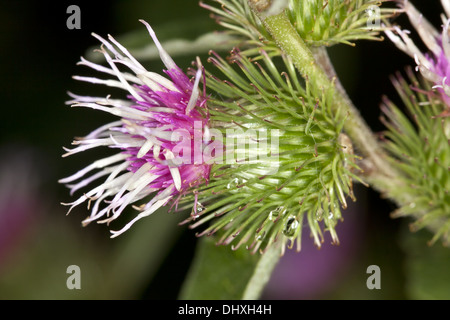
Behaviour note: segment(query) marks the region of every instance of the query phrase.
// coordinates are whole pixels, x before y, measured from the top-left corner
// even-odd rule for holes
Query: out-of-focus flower
[[[44,204],[42,198],[38,191],[41,182],[40,169],[42,169],[37,163],[37,158],[35,153],[28,148],[23,146],[2,146],[0,150],[2,157],[0,161],[0,268],[21,241],[29,232],[31,227],[35,225],[41,215]]]
[[[81,64],[108,75],[116,76],[117,80],[106,80],[90,77],[75,76],[74,79],[120,88],[128,92],[127,100],[98,97],[71,95],[74,100],[67,102],[75,107],[84,107],[104,111],[119,117],[120,120],[102,126],[85,137],[76,139],[73,144],[77,146],[73,149],[66,149],[66,156],[101,146],[119,149],[117,154],[98,160],[71,176],[60,180],[70,188],[71,194],[100,178],[107,176],[104,181],[72,203],[69,211],[76,206],[87,201],[91,209],[90,216],[83,221],[84,225],[96,220],[100,223],[108,223],[117,218],[127,206],[153,194],[153,199],[136,208],[140,213],[119,231],[112,231],[112,238],[125,231],[136,221],[151,214],[161,207],[171,202],[176,205],[181,197],[197,185],[209,182],[210,164],[206,163],[190,150],[202,149],[208,142],[208,117],[206,93],[199,90],[199,83],[203,74],[203,69],[199,61],[195,79],[190,79],[175,63],[162,47],[150,25],[142,20],[158,49],[162,61],[166,68],[165,73],[169,78],[147,70],[119,43],[110,35],[107,40],[97,35],[92,34],[103,43],[100,50],[110,67],[103,66],[81,58]],[[127,67],[132,73],[120,71],[123,66]],[[88,176],[94,169],[101,169],[97,172]]]
[[[412,217],[415,221],[409,226],[413,232],[427,227],[434,235],[429,244],[435,243],[440,238],[445,246],[450,243],[449,206],[450,200],[448,191],[450,187],[450,177],[448,163],[450,156],[448,143],[449,139],[450,101],[450,44],[449,40],[450,12],[450,1],[442,0],[442,4],[446,13],[442,15],[442,32],[437,31],[409,1],[398,1],[401,7],[429,50],[427,53],[422,53],[409,36],[410,32],[395,26],[387,34],[396,46],[415,59],[416,65],[416,72],[420,72],[421,77],[417,77],[410,67],[406,69],[407,79],[399,74],[391,79],[408,113],[413,116],[414,123],[392,102],[388,98],[384,99],[382,107],[384,115],[382,119],[388,129],[385,133],[386,140],[385,147],[395,160],[392,164],[402,175],[398,180],[403,181],[404,187],[390,190],[391,197],[401,199],[403,203],[391,216],[396,217]]]
[[[320,250],[313,246],[311,242],[307,241],[303,241],[301,255],[291,251],[286,251],[285,255],[278,263],[265,290],[263,299],[319,299],[339,288],[339,287],[350,273],[352,269],[352,265],[356,262],[363,250],[364,236],[365,230],[362,229],[365,217],[358,204],[350,204],[346,214],[345,223],[338,224],[337,229],[340,240],[340,245],[336,246],[326,242],[322,245]]]
[[[409,20],[418,33],[430,52],[424,53],[418,48],[408,35],[410,34],[410,30],[403,30],[397,26],[390,30],[385,31],[387,35],[396,46],[414,59],[417,65],[416,69],[420,71],[424,78],[430,81],[434,84],[433,89],[437,90],[447,107],[440,115],[443,116],[450,116],[450,41],[449,37],[450,15],[450,3],[445,0],[441,2],[447,15],[442,14],[442,30],[440,33],[408,0],[399,1],[402,10],[408,15]]]
[[[450,150],[449,146],[450,132],[450,117],[445,117],[442,110],[447,107],[441,99],[437,99],[428,80],[416,76],[411,67],[407,71],[408,78],[403,78],[399,73],[396,77],[392,77],[392,81],[409,115],[413,115],[414,123],[391,101],[385,97],[381,108],[385,116],[381,118],[387,128],[383,136],[386,138],[384,146],[395,159],[392,163],[402,174],[399,179],[405,187],[389,190],[393,197],[401,197],[406,194],[404,202],[396,211],[392,213],[392,217],[410,217],[415,219],[410,225],[411,231],[417,231],[423,228],[431,230],[434,235],[429,244],[435,243],[438,239],[442,239],[443,244],[448,246],[450,242],[450,189],[450,172],[449,168]],[[436,118],[436,114],[442,114],[443,118]]]

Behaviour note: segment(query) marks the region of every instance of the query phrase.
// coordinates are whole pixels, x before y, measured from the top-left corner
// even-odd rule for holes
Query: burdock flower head
[[[449,39],[450,13],[450,1],[442,0],[446,15],[442,15],[442,32],[438,32],[410,2],[404,0],[399,3],[429,50],[427,53],[423,53],[415,45],[409,36],[409,31],[403,30],[396,26],[386,33],[397,46],[412,57],[416,63],[416,72],[420,72],[419,76],[410,68],[405,69],[407,77],[403,77],[400,72],[391,78],[409,117],[395,104],[385,96],[382,106],[383,115],[382,120],[386,126],[384,146],[393,157],[392,166],[402,174],[397,180],[405,186],[389,192],[395,197],[408,195],[398,209],[393,213],[391,217],[410,217],[414,219],[410,225],[411,232],[426,228],[434,234],[429,243],[433,244],[440,238],[445,246],[450,243],[450,218],[449,203],[450,173],[449,168],[450,150],[449,146],[450,130],[450,45]]]
[[[71,176],[59,181],[68,185],[72,194],[77,190],[101,178],[105,179],[72,203],[69,211],[76,206],[87,201],[91,211],[89,216],[83,221],[84,225],[96,220],[100,223],[108,223],[117,218],[126,207],[153,194],[153,199],[139,206],[134,206],[140,213],[119,231],[112,231],[112,238],[125,231],[136,221],[151,214],[161,207],[169,203],[176,206],[179,199],[197,185],[209,182],[210,164],[204,162],[192,152],[196,147],[202,150],[209,140],[207,101],[204,91],[198,89],[203,72],[200,62],[194,79],[190,79],[174,62],[160,44],[153,30],[146,22],[142,20],[158,49],[162,61],[166,67],[165,76],[148,71],[119,43],[110,35],[107,40],[97,35],[92,35],[102,42],[101,51],[110,67],[99,65],[82,58],[79,63],[105,74],[115,76],[116,80],[106,80],[90,77],[75,76],[74,79],[125,89],[128,94],[126,99],[114,99],[110,96],[102,97],[79,96],[71,94],[73,100],[68,103],[75,107],[86,107],[107,112],[119,117],[119,120],[100,127],[83,138],[76,139],[73,144],[77,146],[73,149],[66,149],[66,156],[97,147],[104,146],[120,150],[117,154],[98,160]],[[120,71],[126,66],[132,73]],[[89,174],[97,169],[97,173]]]
[[[450,41],[449,36],[450,18],[450,5],[448,1],[442,0],[441,2],[447,15],[442,14],[442,31],[440,32],[434,28],[418,10],[407,0],[399,1],[401,7],[418,33],[430,52],[424,53],[417,47],[408,35],[410,30],[403,30],[396,26],[391,30],[386,30],[387,35],[397,47],[415,59],[418,69],[423,76],[427,80],[434,84],[433,89],[436,89],[447,106],[447,109],[442,112],[441,116],[450,116]]]

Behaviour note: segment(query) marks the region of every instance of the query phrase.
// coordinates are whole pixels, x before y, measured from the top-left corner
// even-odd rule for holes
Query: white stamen
[[[421,65],[420,61],[416,53],[414,56],[414,59],[418,67]]]
[[[170,141],[172,141],[171,140],[173,133],[174,132],[169,131],[165,131],[161,129],[163,128],[154,128],[156,129],[151,130],[153,129],[147,130],[150,133],[155,137],[159,139]],[[147,129],[149,129],[148,127]]]
[[[115,73],[118,79],[122,82],[125,87],[135,99],[139,101],[143,101],[142,97],[139,96],[133,87],[129,84],[120,71],[112,60],[111,56],[107,53],[107,51],[103,48],[102,52],[112,69]]]
[[[436,40],[439,35],[438,32],[423,16],[410,2],[405,4],[405,10],[408,16],[411,23],[417,31],[423,41],[427,46],[435,55],[439,55],[441,49],[439,45]]]
[[[145,205],[142,211],[144,213],[149,210],[151,210],[151,208],[155,202],[163,199],[167,199],[167,197],[171,198],[171,193],[173,192],[174,186],[172,185],[170,185],[163,191],[154,197],[150,202]]]
[[[179,169],[176,167],[169,167],[170,172],[172,176],[176,190],[179,191],[181,190],[181,178]]]
[[[82,221],[82,225],[85,226],[92,221],[93,221],[101,217],[105,214],[111,210],[109,206],[103,209],[99,212],[98,213],[99,206],[105,199],[113,194],[113,192],[109,191],[107,191],[100,197],[96,200],[92,209],[91,213],[89,217]]]
[[[67,153],[62,155],[62,157],[66,157],[70,155],[74,154],[87,150],[100,146],[108,146],[114,143],[113,142],[110,138],[105,138],[107,139],[94,139],[90,140],[90,144],[83,145],[83,144],[78,147],[71,149],[63,147],[63,148]],[[76,145],[81,144],[81,141],[73,141],[75,142],[71,143]]]
[[[137,158],[141,158],[147,154],[153,146],[154,144],[151,140],[147,140],[140,149],[137,155]]]
[[[442,46],[444,50],[444,53],[447,59],[449,59],[450,57],[450,41],[448,32],[449,32],[450,23],[450,19],[448,19],[445,23],[443,28],[442,37]]]
[[[124,58],[114,47],[114,46],[105,39],[97,34],[93,33],[90,34],[97,39],[111,51],[109,52],[112,52],[116,58],[120,59],[124,59]]]
[[[84,139],[91,139],[99,137],[99,135],[100,135],[109,130],[122,124],[122,121],[116,121],[102,126],[88,134]]]
[[[147,27],[148,31],[154,42],[158,50],[162,61],[168,70],[170,70],[178,68],[175,63],[161,45],[155,33],[151,27],[147,22],[143,20],[138,20],[142,23]]]
[[[131,177],[131,178],[126,181],[123,185],[120,190],[115,196],[112,202],[115,202],[119,200],[122,196],[126,190],[130,190],[134,189],[135,186],[139,179],[145,174],[149,172],[152,168],[153,167],[151,163],[146,163],[140,167]]]
[[[446,85],[446,81],[447,77],[444,77],[442,80],[442,84],[440,85],[436,85],[431,88],[434,89],[439,88],[444,89]]]
[[[96,161],[90,165],[79,171],[73,175],[69,177],[59,180],[59,183],[66,183],[74,181],[80,178],[93,169],[102,168],[125,159],[129,156],[125,154],[117,154],[110,157],[105,158]]]
[[[105,191],[117,192],[122,185],[129,179],[133,176],[133,172],[127,172],[117,177],[114,177],[112,180],[108,181],[109,177],[108,178],[104,183],[93,189],[84,195],[83,197],[96,199],[101,196],[102,196]],[[109,176],[113,176],[115,172],[114,173]],[[120,171],[119,172],[123,171],[123,169]],[[116,169],[117,171],[120,169]]]
[[[101,189],[93,196],[96,197],[100,197],[103,192],[109,188],[111,191],[119,188],[117,187],[120,186],[120,182],[125,181],[134,173],[130,172],[127,172],[118,177],[117,176],[128,167],[130,163],[126,160],[125,162],[118,166],[108,177],[102,185],[104,190]]]
[[[173,82],[161,75],[157,73],[153,72],[147,72],[144,74],[142,74],[146,77],[154,81],[163,86],[171,91],[173,91],[180,92],[177,87],[173,84]]]
[[[441,3],[448,18],[450,18],[450,0],[441,0]]]
[[[107,105],[109,104],[115,106],[129,107],[133,105],[134,104],[130,101],[121,99],[111,99],[109,94],[107,97],[96,97],[82,96],[74,94],[70,92],[67,94],[73,98],[73,100],[66,101],[66,104],[69,105],[81,103],[96,103],[102,105]]]
[[[186,108],[186,114],[189,114],[192,109],[196,106],[197,100],[199,96],[199,92],[198,88],[200,80],[202,75],[202,71],[201,68],[199,68],[196,74],[195,80],[192,92],[190,99]]]
[[[162,89],[160,85],[151,79],[147,77],[143,74],[139,74],[141,75],[138,75],[139,79],[147,86],[153,91],[155,92],[162,91]]]
[[[134,64],[138,67],[143,70],[147,70],[129,53],[129,52],[127,49],[118,42],[110,35],[108,35],[108,39],[118,47],[131,61]]]
[[[159,145],[155,145],[153,148],[153,154],[154,158],[158,160],[159,158],[159,156],[161,148]]]
[[[72,78],[79,81],[89,82],[95,84],[100,84],[105,85],[110,87],[114,87],[126,90],[126,88],[121,82],[114,80],[109,79],[107,80],[99,79],[94,77],[74,76]]]
[[[121,230],[117,231],[111,231],[112,235],[111,238],[116,237],[124,232],[130,228],[134,223],[142,218],[150,215],[162,206],[166,204],[173,196],[171,194],[173,190],[173,186],[169,186],[162,192],[156,196],[144,207],[144,211],[139,214],[132,221],[125,225]]]
[[[156,201],[149,210],[146,211],[138,214],[134,219],[124,226],[121,230],[117,231],[111,231],[112,235],[111,234],[111,238],[114,238],[118,236],[126,231],[136,222],[142,218],[146,217],[153,213],[167,202],[173,196],[170,196],[166,198],[161,200]]]
[[[78,103],[71,106],[74,107],[86,107],[107,112],[122,118],[128,118],[136,120],[148,120],[149,114],[140,110],[128,107],[107,107],[103,105],[100,105],[96,103]]]
[[[70,194],[71,196],[78,190],[88,185],[92,182],[96,180],[101,177],[111,173],[112,172],[118,167],[116,166],[104,169],[79,182],[76,184],[71,185],[67,185],[70,189]]]
[[[210,142],[211,140],[211,134],[208,126],[204,126],[203,142],[206,143]]]
[[[139,182],[134,189],[130,192],[126,194],[118,201],[112,203],[111,206],[113,207],[114,215],[110,218],[102,221],[98,221],[98,223],[108,223],[113,220],[117,218],[129,203],[137,201],[136,197],[139,193],[153,181],[159,177],[147,171],[140,179],[139,177]]]
[[[392,42],[401,50],[405,52],[406,52],[406,47],[401,38],[396,35],[391,31],[387,29],[386,28],[385,33],[391,41]]]
[[[112,75],[116,75],[114,71],[111,69],[94,63],[87,60],[83,57],[81,57],[81,61],[76,64],[80,65],[84,65],[89,67],[100,72],[106,73]],[[123,73],[124,78],[128,80],[136,83],[140,83],[138,78],[135,76],[131,74],[123,72],[122,75]]]

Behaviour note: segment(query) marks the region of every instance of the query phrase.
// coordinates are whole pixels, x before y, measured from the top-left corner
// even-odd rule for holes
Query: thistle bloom
[[[98,78],[75,76],[77,80],[101,84],[127,90],[127,100],[97,97],[70,95],[74,100],[67,102],[74,107],[84,107],[104,111],[119,117],[121,119],[102,126],[85,137],[76,139],[73,144],[77,146],[73,149],[66,149],[66,156],[101,146],[120,150],[117,154],[98,160],[71,176],[59,181],[68,185],[72,193],[102,177],[107,179],[70,204],[69,212],[76,206],[87,201],[91,209],[90,215],[83,221],[83,226],[95,220],[99,223],[109,223],[118,217],[127,206],[154,194],[150,201],[138,207],[133,207],[141,212],[119,231],[111,231],[113,237],[123,233],[136,221],[151,214],[161,207],[171,202],[175,206],[181,197],[197,185],[208,182],[211,165],[193,158],[195,156],[179,150],[180,136],[193,137],[199,129],[207,134],[209,117],[206,104],[206,94],[198,89],[203,72],[200,62],[193,82],[174,62],[161,45],[152,29],[146,22],[141,20],[148,30],[159,52],[162,61],[166,68],[165,73],[168,78],[153,72],[148,71],[119,43],[110,35],[107,40],[97,35],[93,34],[102,44],[100,51],[104,56],[109,68],[83,59],[78,63],[105,74],[115,76],[118,80],[103,80]],[[119,70],[123,66],[127,67],[132,73]],[[98,168],[96,173],[87,175]],[[202,144],[208,141],[204,137]],[[192,146],[189,142],[188,149]]]
[[[450,14],[450,5],[448,1],[442,0],[441,2],[447,15],[442,15],[443,26],[442,27],[442,33],[435,29],[409,1],[404,0],[400,2],[402,9],[408,16],[411,23],[417,31],[423,41],[430,51],[429,53],[422,53],[413,42],[408,35],[410,31],[401,29],[396,26],[393,31],[386,29],[386,34],[397,47],[415,59],[417,65],[417,69],[425,78],[434,84],[433,89],[437,89],[447,108],[440,116],[450,116],[450,44],[449,38]]]
[[[448,164],[450,150],[448,146],[450,123],[450,67],[449,63],[450,55],[449,31],[450,21],[450,1],[441,0],[446,16],[442,15],[443,24],[441,33],[436,30],[409,1],[399,1],[404,11],[429,51],[423,54],[409,37],[409,31],[395,27],[386,34],[402,50],[415,59],[417,65],[415,70],[420,72],[421,77],[417,77],[411,68],[406,69],[407,79],[399,74],[391,79],[410,117],[406,116],[393,102],[385,98],[382,107],[383,115],[382,120],[388,128],[384,134],[386,138],[384,146],[395,160],[391,163],[400,174],[399,181],[403,184],[403,188],[389,190],[391,197],[401,199],[405,195],[409,195],[391,217],[410,217],[414,219],[410,226],[411,231],[417,231],[423,228],[429,229],[434,235],[429,244],[435,243],[438,239],[442,239],[444,246],[450,243],[449,203],[450,174]],[[442,116],[439,122],[435,119]]]

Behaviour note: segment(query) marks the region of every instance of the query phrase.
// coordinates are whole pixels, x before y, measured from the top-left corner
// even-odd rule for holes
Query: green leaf
[[[182,38],[178,38],[165,41],[162,41],[162,45],[171,57],[186,56],[193,56],[207,53],[210,50],[223,51],[228,50],[239,41],[234,37],[224,33],[210,32],[204,34],[193,40]],[[137,32],[119,38],[121,43],[125,45],[137,60],[156,60],[160,59],[159,52],[156,46],[147,33],[145,38],[141,34],[141,32]],[[94,47],[87,50],[86,56],[88,60],[95,61],[103,60],[102,56],[94,52]]]
[[[437,243],[431,246],[426,244],[430,237],[430,232],[425,229],[414,234],[406,231],[401,235],[401,244],[406,254],[405,272],[407,279],[407,291],[411,299],[423,300],[426,299],[438,300],[443,299],[447,300],[450,299],[450,249]]]
[[[259,295],[265,284],[264,280],[268,280],[273,269],[280,256],[276,246],[272,246],[274,250],[269,250],[263,255],[258,254],[254,255],[249,254],[248,250],[241,248],[235,251],[231,250],[229,246],[216,246],[217,239],[210,237],[202,237],[199,242],[194,262],[181,291],[180,299],[193,300],[235,300],[244,298],[255,299],[255,295]],[[266,260],[270,261],[267,263],[260,263]]]
[[[165,50],[173,57],[185,56],[192,57],[196,55],[206,54],[209,50],[222,51],[227,51],[239,43],[239,38],[235,36],[222,32],[211,31],[215,25],[213,22],[196,16],[191,18],[171,21],[170,22],[152,26]],[[160,60],[159,52],[145,28],[141,24],[136,21],[135,30],[125,33],[117,35],[113,35],[116,40],[129,50],[134,57],[139,60]],[[95,62],[105,61],[103,55],[96,53],[97,45],[87,49],[84,56],[89,60]],[[184,28],[180,28],[181,24]]]

